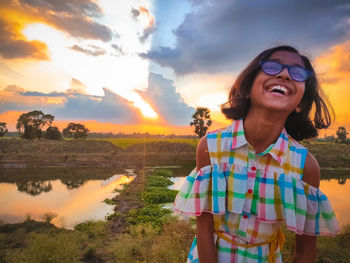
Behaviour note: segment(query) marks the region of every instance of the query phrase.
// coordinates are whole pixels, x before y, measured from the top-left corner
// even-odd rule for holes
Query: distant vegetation
[[[63,131],[64,136],[69,137],[76,139],[86,139],[88,135],[89,130],[83,125],[78,123],[69,123],[68,125]]]
[[[211,118],[210,117],[210,111],[208,108],[202,107],[197,107],[195,112],[192,116],[193,120],[190,124],[192,127],[193,125],[195,129],[194,131],[198,136],[200,138],[204,136],[207,132],[208,128],[211,126],[212,122]]]
[[[8,131],[7,126],[6,128],[6,123],[2,122],[0,122],[0,137],[3,137]]]

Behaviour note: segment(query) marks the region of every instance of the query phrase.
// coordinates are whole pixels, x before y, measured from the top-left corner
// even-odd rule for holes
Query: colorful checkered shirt
[[[257,154],[244,137],[243,120],[236,120],[228,128],[208,133],[207,141],[211,164],[202,168],[197,172],[195,168],[187,178],[176,198],[174,206],[175,211],[192,216],[199,216],[203,212],[209,212],[213,214],[214,222],[214,230],[222,232],[228,238],[236,243],[245,244],[254,244],[263,243],[272,239],[282,224],[285,224],[288,229],[298,234],[317,235],[334,235],[340,230],[332,208],[326,196],[318,189],[302,181],[303,171],[307,150],[287,134],[284,128],[277,141],[261,153]],[[268,262],[269,244],[252,247],[242,247],[220,238],[214,233],[214,238],[218,253],[218,262]],[[188,262],[198,262],[197,242],[195,237],[188,258]],[[282,262],[282,257],[278,248],[275,256],[277,262]]]

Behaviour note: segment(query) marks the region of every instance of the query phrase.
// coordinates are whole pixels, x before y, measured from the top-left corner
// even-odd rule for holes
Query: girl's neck
[[[254,148],[256,153],[261,153],[269,146],[276,141],[280,134],[284,126],[287,117],[282,114],[267,112],[260,110],[255,111],[251,109],[244,120],[244,130],[245,136],[249,144]]]

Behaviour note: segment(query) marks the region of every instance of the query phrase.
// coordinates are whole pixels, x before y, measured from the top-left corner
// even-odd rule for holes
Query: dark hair
[[[297,140],[315,137],[319,134],[317,130],[329,127],[332,121],[328,106],[333,111],[321,89],[315,72],[310,61],[307,57],[300,54],[297,49],[287,45],[283,45],[269,49],[264,51],[254,58],[246,68],[239,74],[230,91],[229,96],[229,100],[221,106],[221,110],[227,118],[236,120],[241,118],[245,118],[250,108],[250,100],[249,96],[251,88],[256,76],[261,68],[259,61],[268,59],[275,51],[288,51],[299,55],[304,63],[306,69],[307,69],[313,73],[310,78],[305,81],[305,91],[301,103],[301,112],[293,111],[288,117],[285,124],[285,128],[290,136]],[[314,114],[313,121],[310,117],[310,111],[314,105]]]

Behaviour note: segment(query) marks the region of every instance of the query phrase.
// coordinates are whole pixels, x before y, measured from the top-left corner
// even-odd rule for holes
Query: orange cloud
[[[8,8],[0,8],[0,55],[7,59],[20,58],[30,58],[40,60],[48,60],[48,48],[46,44],[40,41],[35,40],[31,41],[28,41],[22,32],[27,23],[40,22],[41,19],[38,17],[34,17],[24,13]]]
[[[15,1],[2,1],[0,4],[0,55],[7,59],[22,58],[29,58],[41,60],[48,60],[49,58],[47,45],[43,42],[34,40],[30,41],[23,35],[22,31],[28,24],[39,23],[45,24],[67,33],[74,37],[78,37],[90,39],[98,39],[106,42],[112,39],[112,32],[110,28],[95,21],[95,18],[102,15],[102,10],[94,0],[78,1],[63,0],[57,1],[31,1],[17,0]]]
[[[336,121],[328,131],[324,131],[323,133],[331,134],[335,134],[337,127],[342,126],[346,127],[347,130],[350,130],[350,108],[349,104],[350,98],[350,48],[350,41],[347,41],[334,46],[319,56],[315,61],[316,70],[319,74],[320,80],[323,87],[327,94],[334,109],[336,117]]]
[[[140,5],[139,10],[141,14],[145,14],[148,18],[149,19],[149,23],[148,27],[153,27],[154,25],[155,19],[153,15],[151,13],[146,7],[141,6]]]

